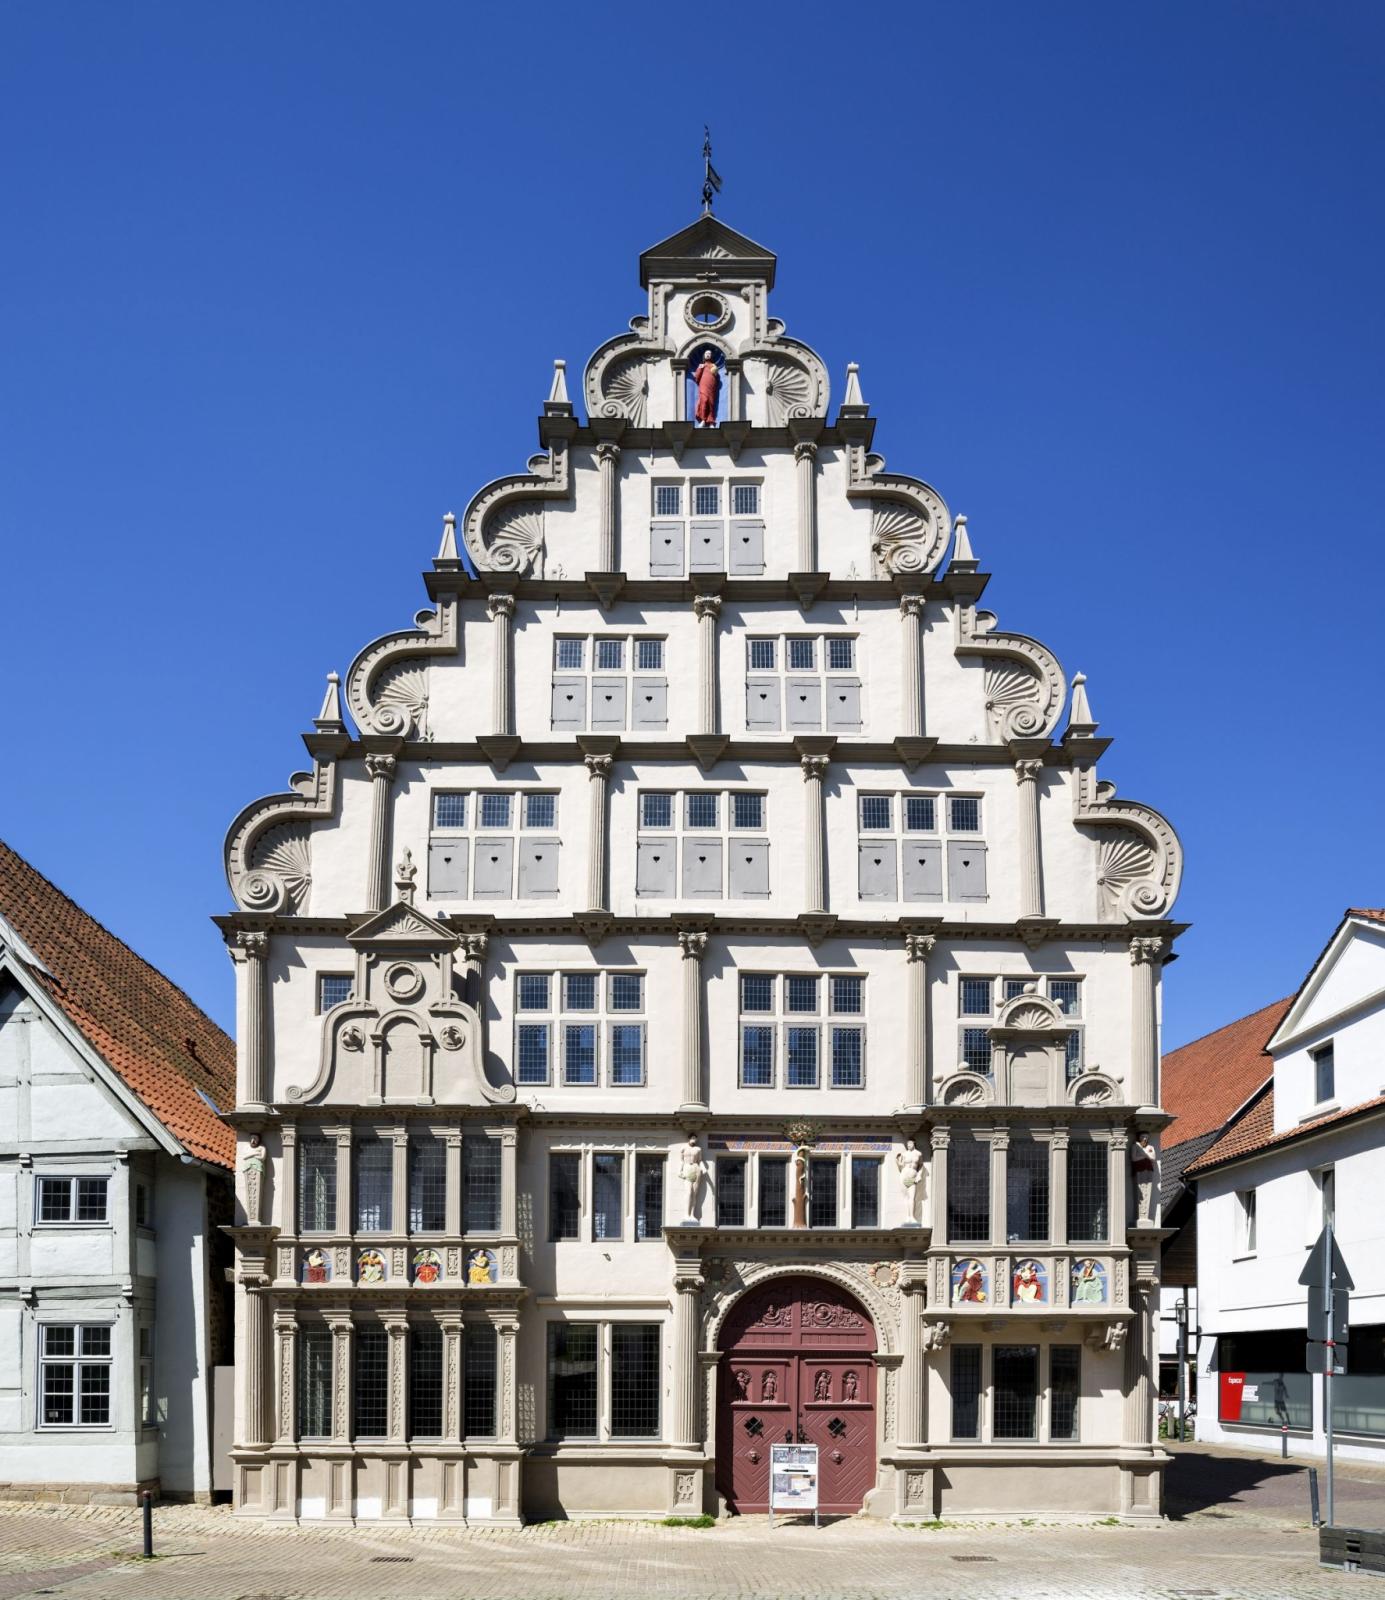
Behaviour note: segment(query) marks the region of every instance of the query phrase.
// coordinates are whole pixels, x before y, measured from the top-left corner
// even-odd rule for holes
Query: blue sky
[[[1380,676],[1385,8],[1371,4],[748,6],[737,12],[546,6],[9,3],[0,10],[0,136],[7,243],[0,266],[0,528],[6,706],[0,834],[230,1025],[231,969],[209,915],[228,908],[220,848],[230,818],[297,768],[325,673],[417,610],[443,513],[528,456],[553,356],[574,368],[641,308],[636,255],[697,214],[702,122],[712,124],[726,219],[780,254],[774,310],[840,374],[856,359],[890,465],[928,478],[969,522],[1002,625],[1037,634],[1088,679],[1109,751],[1102,774],[1167,812],[1188,850],[1180,916],[1194,924],[1166,986],[1166,1045],[1177,1044],[1293,989],[1347,904],[1382,904]]]

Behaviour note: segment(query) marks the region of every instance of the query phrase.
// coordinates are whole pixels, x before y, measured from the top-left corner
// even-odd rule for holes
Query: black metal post
[[[1288,1423],[1281,1425],[1281,1455],[1282,1459],[1288,1459]]]
[[[1318,1483],[1318,1475],[1316,1467],[1309,1466],[1308,1471],[1312,1525],[1316,1528],[1321,1526]]]
[[[152,1492],[147,1488],[142,1494],[143,1548],[143,1559],[151,1559],[153,1555],[152,1493]]]

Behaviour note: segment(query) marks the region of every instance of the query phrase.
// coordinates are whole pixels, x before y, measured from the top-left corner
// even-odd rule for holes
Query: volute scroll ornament
[[[943,561],[951,535],[951,517],[939,493],[920,479],[885,472],[885,458],[868,452],[858,443],[847,450],[847,499],[867,499],[872,501],[870,539],[873,570],[876,577],[915,576],[930,574]]]
[[[566,439],[553,439],[546,454],[531,458],[528,473],[501,478],[485,486],[471,501],[464,516],[464,544],[477,571],[543,576],[546,554],[544,538],[544,502],[548,499],[568,499],[571,494],[571,473]]]
[[[957,609],[955,653],[960,657],[975,656],[985,659],[984,689],[991,736],[1002,743],[1015,738],[1047,738],[1053,733],[1066,701],[1066,679],[1056,657],[1044,645],[1025,635],[997,630],[995,615],[968,604]]]
[[[1103,828],[1098,857],[1099,914],[1106,919],[1131,921],[1166,917],[1176,900],[1181,882],[1182,847],[1172,827],[1158,811],[1141,803],[1116,799],[1116,785],[1098,779],[1091,763],[1076,768],[1074,787],[1074,820],[1079,824]]]
[[[224,860],[228,883],[239,908],[267,915],[296,911],[305,903],[310,883],[310,821],[332,817],[335,808],[337,767],[335,760],[315,763],[312,773],[295,773],[290,779],[290,791],[256,800],[242,810],[228,830]]]
[[[373,641],[357,656],[348,671],[346,682],[347,705],[361,732],[392,738],[427,738],[428,663],[417,658],[455,653],[458,643],[458,614],[454,596],[443,596],[436,611],[426,608],[415,615],[416,629],[393,632]]]

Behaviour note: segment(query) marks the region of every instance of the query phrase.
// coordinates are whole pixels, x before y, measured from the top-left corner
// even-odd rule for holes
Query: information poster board
[[[770,1474],[770,1513],[793,1515],[811,1512],[816,1516],[818,1505],[818,1446],[802,1444],[772,1444],[771,1449]]]

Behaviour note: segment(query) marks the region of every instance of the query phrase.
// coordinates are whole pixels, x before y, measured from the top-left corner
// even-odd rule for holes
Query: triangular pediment
[[[701,276],[710,271],[730,277],[754,279],[773,287],[777,259],[774,253],[728,226],[714,215],[705,214],[692,224],[643,252],[640,258],[640,281],[644,288],[653,280],[683,280]]]
[[[1272,1055],[1297,1042],[1334,1026],[1362,1008],[1372,1004],[1385,1004],[1385,927],[1349,913],[1313,967],[1267,1047]]]
[[[398,902],[369,918],[348,935],[348,942],[357,945],[384,943],[417,948],[455,948],[459,941],[456,934],[409,904]]]

